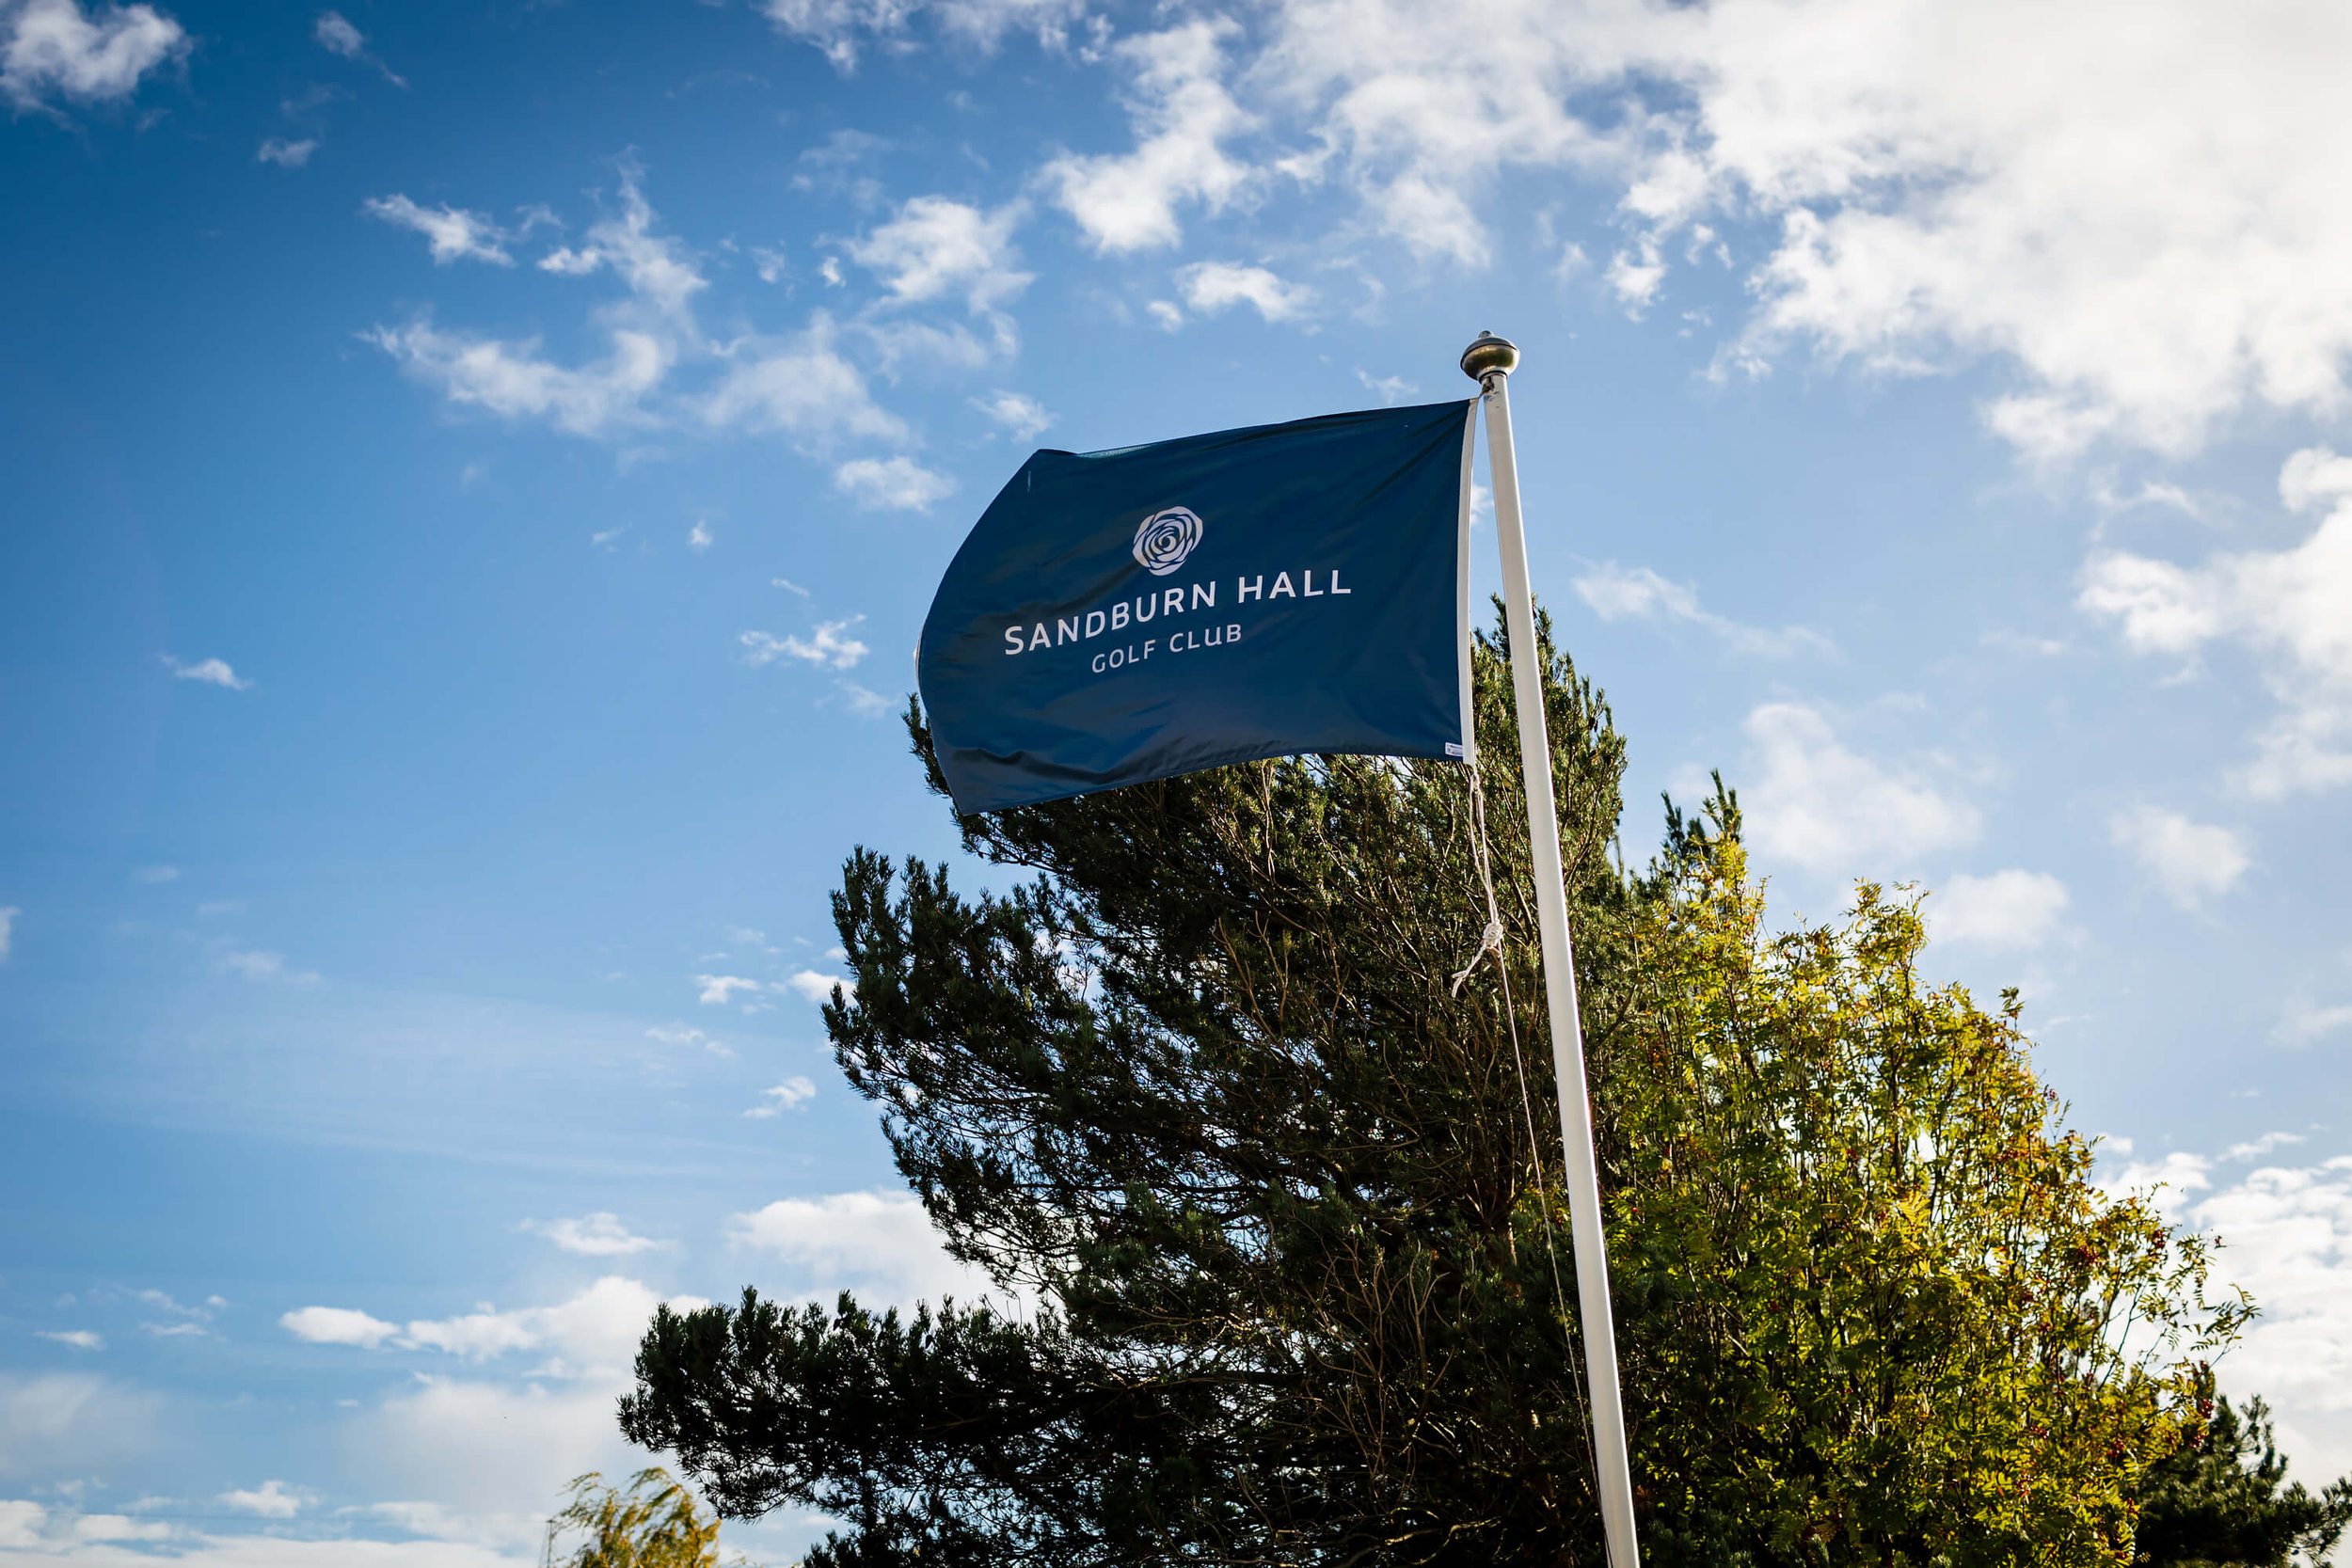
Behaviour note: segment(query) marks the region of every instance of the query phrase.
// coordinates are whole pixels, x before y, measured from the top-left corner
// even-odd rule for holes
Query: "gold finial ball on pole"
[[[1459,362],[1464,373],[1484,386],[1490,374],[1508,375],[1519,362],[1519,352],[1514,343],[1488,331],[1483,332],[1464,352]]]

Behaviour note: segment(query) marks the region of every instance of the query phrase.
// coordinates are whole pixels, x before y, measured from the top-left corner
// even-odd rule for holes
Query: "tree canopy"
[[[1490,764],[1482,782],[1505,941],[1456,988],[1485,923],[1469,771],[1458,765],[1323,756],[1237,768],[959,821],[966,847],[1013,879],[1004,892],[960,893],[945,867],[857,849],[833,907],[855,981],[824,1012],[843,1072],[879,1109],[896,1160],[952,1252],[995,1280],[1002,1297],[879,1313],[845,1295],[830,1310],[762,1298],[655,1319],[621,1420],[632,1440],[675,1454],[724,1513],[753,1515],[790,1501],[841,1521],[810,1565],[1600,1563],[1544,1017],[1523,810],[1515,768]],[[1638,871],[1614,855],[1625,751],[1604,701],[1546,641],[1543,659],[1641,1527],[1655,1561],[1695,1564],[2128,1564],[2142,1475],[2198,1426],[2201,1364],[2233,1335],[2244,1307],[2206,1296],[2202,1243],[2090,1180],[2091,1151],[2033,1074],[2013,996],[1992,1010],[1923,976],[1916,901],[1866,884],[1838,922],[1772,932],[1724,786],[1690,818],[1669,806],[1662,849]],[[1500,637],[1476,650],[1477,745],[1490,760],[1518,754]],[[939,784],[920,711],[909,713],[914,751]]]

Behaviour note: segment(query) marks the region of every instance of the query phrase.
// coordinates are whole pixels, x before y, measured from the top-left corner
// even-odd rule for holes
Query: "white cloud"
[[[2220,1157],[2223,1162],[2234,1163],[2262,1158],[2282,1148],[2296,1146],[2307,1141],[2303,1135],[2282,1131],[2273,1131],[2248,1141],[2230,1146]]]
[[[779,989],[787,988],[808,1002],[820,1005],[830,1001],[835,986],[853,995],[856,988],[854,980],[848,977],[803,969],[791,974]]]
[[[2232,1148],[2217,1159],[2177,1151],[2159,1163],[2128,1167],[2111,1186],[2142,1186],[2158,1180],[2171,1183],[2158,1200],[2171,1218],[2219,1237],[2217,1274],[2250,1291],[2262,1311],[2220,1367],[2224,1382],[2240,1398],[2259,1392],[2270,1400],[2282,1420],[2315,1440],[2294,1445],[2298,1469],[2327,1477],[2352,1462],[2352,1157],[2337,1157],[2300,1167],[2265,1165],[2217,1183],[2217,1166],[2256,1160],[2301,1140],[2294,1134],[2273,1133]]]
[[[861,717],[873,718],[891,712],[895,705],[893,700],[885,695],[852,681],[841,680],[836,683],[838,689],[847,700],[851,712]]]
[[[543,418],[569,434],[596,436],[651,422],[643,404],[674,367],[676,348],[663,337],[641,330],[617,328],[611,333],[612,351],[605,359],[576,368],[544,358],[537,339],[510,341],[442,331],[425,320],[399,328],[378,327],[363,336],[455,404],[480,407],[507,419]]]
[[[358,27],[338,12],[329,9],[318,16],[313,28],[313,39],[321,47],[341,57],[359,63],[373,65],[392,85],[405,89],[407,82],[392,71],[368,48],[365,37]]]
[[[1310,150],[1281,161],[1286,171],[1353,185],[1377,225],[1423,253],[1481,265],[1493,247],[1481,210],[1512,170],[1554,169],[1607,182],[1621,194],[1614,284],[1624,298],[1655,298],[1671,288],[1669,243],[1731,218],[1760,231],[1741,267],[1756,309],[1725,358],[1756,367],[1787,344],[1883,370],[1910,372],[1997,355],[2014,368],[2015,390],[1987,410],[1992,425],[2030,451],[2054,456],[2103,436],[2179,451],[2247,404],[2326,414],[2342,406],[2352,328],[2352,208],[2326,157],[2352,54],[2352,11],[2315,5],[2252,15],[2191,0],[2081,0],[2058,16],[2027,0],[1992,0],[1959,16],[1932,0],[1720,0],[1706,6],[1496,0],[1469,13],[1400,0],[1286,0],[1271,10],[1268,45],[1233,72]],[[1676,246],[1723,265],[1722,244]]]
[[[905,423],[872,402],[863,374],[834,349],[836,332],[831,321],[820,313],[800,338],[784,345],[749,341],[732,347],[728,371],[704,406],[704,418],[709,425],[783,434],[814,450],[822,450],[843,436],[902,443],[912,438]]]
[[[698,519],[690,531],[687,542],[690,549],[699,553],[707,549],[714,540],[706,521]]]
[[[1793,703],[1773,703],[1756,707],[1744,724],[1756,759],[1755,784],[1743,790],[1751,833],[1757,848],[1812,871],[1838,877],[1899,875],[1925,853],[1971,841],[1980,829],[1976,808],[1926,779],[1915,768],[1885,767],[1842,744],[1826,716],[1815,708]]]
[[[707,282],[677,241],[653,232],[658,219],[643,195],[638,171],[622,168],[619,210],[590,229],[587,238],[599,261],[622,278],[629,296],[600,308],[592,317],[611,345],[603,358],[571,366],[546,357],[536,338],[514,341],[442,330],[423,316],[404,328],[376,327],[362,335],[455,404],[481,407],[507,419],[543,419],[569,434],[594,437],[644,428],[660,421],[647,404],[682,359],[705,351],[691,323],[691,299]],[[508,259],[500,245],[513,236],[495,230],[487,241],[501,261]],[[488,223],[473,214],[457,214],[477,224]]]
[[[129,98],[148,72],[186,51],[187,37],[178,22],[144,3],[111,8],[92,16],[75,0],[24,0],[11,8],[0,8],[0,89],[20,111],[38,108],[54,97],[92,103]]]
[[[818,1091],[814,1082],[803,1075],[792,1075],[780,1084],[762,1092],[762,1102],[742,1113],[746,1117],[755,1119],[773,1118],[786,1110],[797,1109],[813,1099]]]
[[[597,1212],[580,1217],[561,1219],[531,1227],[564,1251],[583,1257],[609,1257],[630,1256],[665,1247],[671,1243],[631,1233],[614,1212]]]
[[[261,143],[256,155],[257,161],[289,168],[298,168],[305,166],[320,144],[316,137],[293,140],[272,136]]]
[[[37,1331],[37,1337],[80,1350],[95,1352],[103,1349],[104,1339],[96,1332],[86,1329],[58,1331]]]
[[[1139,140],[1130,153],[1057,159],[1042,176],[1098,252],[1127,252],[1173,245],[1181,238],[1178,206],[1198,201],[1214,214],[1239,197],[1252,175],[1248,166],[1230,156],[1220,144],[1254,124],[1221,82],[1224,45],[1240,32],[1229,19],[1194,20],[1166,31],[1124,39],[1110,53],[1136,75],[1130,111]]]
[[[541,270],[564,277],[584,277],[600,270],[604,265],[605,258],[602,252],[593,247],[580,248],[564,245],[546,253],[535,264]]]
[[[1630,316],[1638,319],[1656,300],[1667,274],[1660,245],[1654,237],[1643,236],[1629,246],[1614,252],[1603,278]]]
[[[512,266],[513,258],[503,245],[512,236],[485,214],[443,205],[428,209],[403,193],[368,199],[361,209],[366,214],[421,234],[427,239],[431,259],[438,266],[468,258],[503,266]]]
[[[54,1475],[83,1474],[146,1447],[155,1439],[160,1404],[155,1397],[92,1373],[59,1373],[26,1376],[0,1371],[0,1474],[39,1465]]]
[[[307,1496],[279,1480],[271,1479],[254,1489],[234,1489],[220,1494],[217,1500],[228,1507],[275,1519],[290,1519],[298,1514],[308,1500]]]
[[[778,1256],[806,1271],[805,1293],[819,1300],[845,1287],[871,1296],[870,1306],[904,1306],[950,1294],[968,1301],[991,1289],[984,1275],[948,1258],[918,1200],[902,1192],[849,1192],[810,1199],[790,1197],[731,1218],[727,1231],[735,1244]]]
[[[646,1029],[646,1037],[662,1044],[676,1047],[699,1046],[713,1055],[730,1059],[735,1053],[730,1047],[707,1036],[703,1030],[678,1023]],[[755,985],[751,982],[730,981],[730,985]]]
[[[479,1361],[520,1352],[549,1352],[553,1357],[536,1375],[609,1380],[624,1371],[660,1297],[639,1281],[609,1275],[559,1305],[501,1311],[486,1306],[473,1312],[438,1320],[411,1320],[404,1328],[355,1309],[311,1307],[284,1314],[280,1323],[304,1340],[374,1350],[389,1345],[406,1350],[430,1350]],[[670,1304],[683,1310],[704,1305],[698,1298],[673,1297]]]
[[[1787,657],[1802,652],[1830,652],[1835,648],[1828,638],[1806,626],[1770,628],[1746,626],[1703,609],[1694,588],[1666,578],[1649,567],[1624,567],[1611,561],[1580,575],[1573,583],[1578,594],[1604,623],[1627,619],[1665,619],[1702,626],[1740,653],[1765,657]]]
[[[365,38],[358,28],[337,11],[329,10],[319,14],[313,31],[315,40],[327,51],[347,59],[359,59],[366,52]]]
[[[2194,568],[2122,551],[2101,553],[2090,562],[2078,604],[2089,612],[2115,622],[2126,645],[2135,652],[2194,657],[2209,643],[2229,638],[2253,652],[2280,711],[2256,736],[2256,758],[2239,772],[2238,782],[2256,797],[2272,798],[2352,784],[2352,615],[2344,608],[2352,603],[2352,461],[2317,447],[2294,453],[2282,467],[2278,486],[2291,513],[2327,512],[2302,543],[2279,550],[2217,554]]]
[[[210,684],[234,690],[249,689],[253,682],[239,677],[228,662],[217,657],[209,657],[191,663],[183,662],[167,655],[164,658],[165,667],[177,678]]]
[[[296,985],[316,984],[322,977],[314,972],[290,968],[284,956],[275,952],[225,945],[214,952],[214,966],[218,972],[254,982],[282,982]]]
[[[20,906],[0,906],[0,964],[8,961],[11,951],[15,920],[24,912]]]
[[[952,36],[969,42],[985,52],[995,48],[1006,34],[1016,31],[1032,33],[1043,47],[1057,49],[1066,46],[1068,26],[1087,13],[1087,0],[941,0],[935,8],[943,28]]]
[[[2289,1044],[2305,1045],[2352,1027],[2352,1003],[2320,1006],[2307,1000],[2295,1000],[2284,1009],[2276,1031],[2278,1037]]]
[[[301,1339],[313,1343],[355,1346],[373,1350],[399,1333],[399,1326],[355,1309],[312,1306],[282,1313],[279,1325]]]
[[[182,875],[177,867],[167,864],[156,864],[136,868],[133,873],[133,879],[146,885],[156,885],[176,881]]]
[[[760,980],[728,975],[699,974],[694,977],[695,984],[702,988],[697,998],[702,1004],[726,1006],[737,991],[756,994],[767,988]]]
[[[820,49],[836,69],[846,72],[855,69],[860,34],[872,34],[887,38],[900,33],[916,7],[916,0],[761,0],[760,9],[780,31]]]
[[[2182,814],[2143,802],[2120,810],[2110,820],[2110,839],[2131,856],[2176,906],[2191,911],[2233,889],[2252,863],[2241,836],[2223,827],[2197,823]]]
[[[745,631],[739,640],[745,650],[745,662],[758,668],[789,657],[826,669],[844,670],[856,666],[869,651],[867,645],[849,633],[864,617],[858,616],[820,624],[807,640],[790,633],[779,638],[763,631]]]
[[[932,504],[954,492],[953,481],[901,455],[883,459],[863,458],[843,463],[834,470],[834,488],[852,498],[861,510],[902,510],[928,511]]]
[[[420,1555],[420,1568],[520,1568],[538,1561],[547,1504],[572,1478],[591,1469],[616,1476],[646,1461],[620,1438],[612,1412],[628,1385],[626,1370],[612,1379],[510,1382],[431,1375],[421,1377],[361,1418],[346,1439],[354,1458],[378,1485],[411,1500],[377,1505],[370,1511],[404,1528],[441,1537],[452,1544],[435,1546],[447,1558]],[[310,1568],[318,1560],[314,1545],[306,1552],[253,1568]],[[387,1560],[382,1568],[409,1568],[406,1560]],[[339,1542],[338,1568],[346,1559]],[[349,1559],[366,1568],[369,1559]]]
[[[907,200],[892,219],[845,247],[850,258],[880,277],[896,303],[921,303],[960,292],[973,311],[991,310],[1018,294],[1032,279],[1032,275],[1015,270],[1010,235],[1022,214],[1017,204],[993,213],[936,196],[920,196]]]
[[[1264,267],[1219,261],[1204,261],[1187,265],[1174,276],[1184,303],[1200,314],[1216,314],[1241,303],[1254,307],[1265,322],[1295,320],[1311,309],[1317,296],[1311,288],[1287,282]]]
[[[1418,385],[1395,374],[1375,378],[1359,368],[1356,372],[1359,381],[1368,389],[1378,395],[1385,406],[1392,406],[1419,391]]]
[[[535,265],[541,270],[564,277],[586,277],[611,266],[636,300],[651,309],[655,323],[666,322],[681,329],[690,325],[691,297],[707,287],[707,280],[679,240],[655,232],[659,218],[643,194],[641,170],[626,162],[620,171],[619,209],[589,228],[582,246],[561,245],[542,256]]]
[[[69,1540],[73,1547],[98,1546],[102,1549],[122,1542],[160,1542],[172,1538],[176,1526],[167,1521],[135,1519],[126,1514],[90,1513],[73,1515]],[[132,1561],[151,1561],[155,1559],[145,1553],[121,1553],[119,1558]],[[75,1557],[101,1558],[102,1552],[76,1552]],[[103,1551],[103,1557],[119,1556],[111,1551]]]
[[[2027,949],[2039,946],[2059,934],[2070,898],[2064,883],[2050,874],[2010,868],[1983,877],[1957,874],[1923,908],[1932,934],[1941,941],[2001,949]]]
[[[1008,432],[1017,442],[1032,441],[1054,422],[1055,417],[1036,400],[1024,394],[997,388],[985,398],[976,397],[968,400],[970,405]]]
[[[619,213],[603,217],[586,232],[591,252],[612,266],[635,297],[673,323],[686,323],[691,298],[708,284],[680,241],[654,232],[659,218],[643,194],[641,173],[631,165],[621,169]]]

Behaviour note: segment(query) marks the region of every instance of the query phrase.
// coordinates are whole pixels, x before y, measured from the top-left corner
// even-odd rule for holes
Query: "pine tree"
[[[2296,1561],[2323,1566],[2352,1518],[2352,1478],[2340,1479],[2313,1497],[2301,1482],[2285,1482],[2286,1462],[2278,1450],[2267,1406],[2257,1396],[2241,1416],[2225,1398],[2215,1397],[2208,1427],[2151,1468],[2141,1488],[2137,1541],[2140,1562],[2155,1568],[2284,1568]]]

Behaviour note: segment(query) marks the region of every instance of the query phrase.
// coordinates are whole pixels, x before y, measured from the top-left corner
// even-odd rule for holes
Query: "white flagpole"
[[[1588,1373],[1599,1497],[1610,1568],[1638,1568],[1629,1466],[1621,1402],[1595,1148],[1565,900],[1549,749],[1507,394],[1507,379],[1520,357],[1514,344],[1484,332],[1462,355],[1462,369],[1483,388],[1518,732],[1531,835],[1543,968],[1562,1127],[1580,1318]]]

